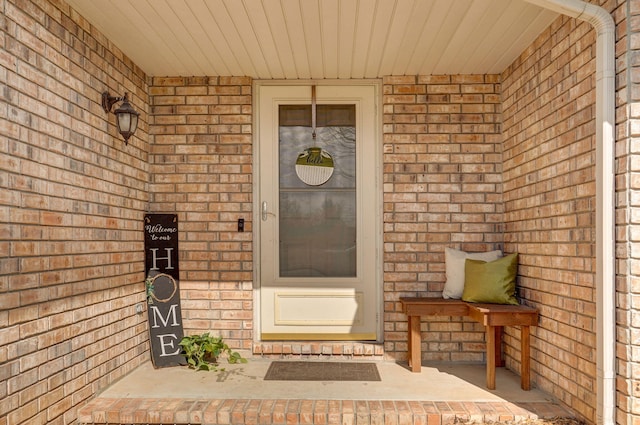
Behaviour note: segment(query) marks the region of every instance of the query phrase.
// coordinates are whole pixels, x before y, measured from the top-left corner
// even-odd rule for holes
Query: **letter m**
[[[152,314],[153,321],[152,328],[159,328],[158,320],[162,323],[162,327],[173,326],[180,326],[177,320],[176,309],[179,304],[174,304],[170,306],[166,316],[167,317],[163,317],[158,307],[154,305],[149,306],[151,310]],[[169,323],[171,319],[171,325]]]

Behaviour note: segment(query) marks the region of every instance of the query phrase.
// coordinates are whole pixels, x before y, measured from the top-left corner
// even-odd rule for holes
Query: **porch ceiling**
[[[257,79],[293,79],[376,78],[388,75],[477,74],[502,72],[558,15],[521,0],[103,0],[67,0],[70,5],[97,28],[150,76],[250,76]]]

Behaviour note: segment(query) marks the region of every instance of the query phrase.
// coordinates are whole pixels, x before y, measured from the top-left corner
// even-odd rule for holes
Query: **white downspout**
[[[615,267],[615,202],[614,169],[615,153],[614,149],[615,137],[615,24],[610,14],[601,7],[579,0],[524,0],[530,3],[587,22],[592,25],[597,34],[596,49],[596,245],[596,288],[597,378],[597,423],[608,425],[616,423],[616,376]]]

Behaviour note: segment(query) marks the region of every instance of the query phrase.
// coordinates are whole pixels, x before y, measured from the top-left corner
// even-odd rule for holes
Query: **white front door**
[[[259,85],[257,89],[258,103],[257,135],[259,188],[257,197],[260,256],[259,276],[260,286],[260,334],[262,340],[377,340],[380,333],[378,322],[380,303],[380,260],[379,169],[380,154],[377,105],[379,86],[375,84],[348,85],[289,86]]]

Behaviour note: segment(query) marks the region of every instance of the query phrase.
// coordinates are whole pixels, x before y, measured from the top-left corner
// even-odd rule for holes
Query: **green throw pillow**
[[[466,259],[465,264],[465,282],[462,297],[463,301],[479,303],[510,304],[516,305],[519,304],[515,296],[515,292],[518,258],[518,254],[514,253],[503,257],[497,260],[489,262],[478,260]]]

